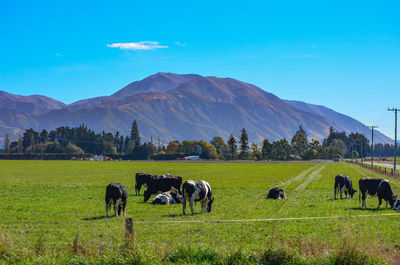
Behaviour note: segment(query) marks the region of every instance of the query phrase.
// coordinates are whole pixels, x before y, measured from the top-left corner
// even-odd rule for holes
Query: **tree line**
[[[136,119],[132,124],[130,135],[123,136],[118,130],[115,134],[103,132],[96,133],[83,124],[74,128],[63,126],[49,132],[45,130],[38,132],[31,128],[25,131],[16,141],[10,142],[7,133],[4,139],[4,152],[11,154],[64,154],[75,155],[90,154],[107,155],[115,158],[130,159],[149,159],[168,160],[190,155],[197,155],[201,158],[206,159],[235,160],[301,160],[347,158],[357,158],[371,155],[371,147],[368,140],[363,134],[339,132],[331,128],[327,137],[321,143],[314,139],[309,140],[307,134],[300,125],[294,136],[289,140],[285,138],[271,142],[267,139],[263,139],[261,146],[254,142],[250,143],[246,129],[242,129],[237,139],[232,133],[226,141],[221,136],[214,136],[210,142],[202,140],[198,141],[194,140],[172,141],[166,145],[159,139],[155,140],[152,136],[147,142],[142,143],[138,126]],[[394,145],[377,143],[374,147],[374,156],[391,156],[394,152]]]

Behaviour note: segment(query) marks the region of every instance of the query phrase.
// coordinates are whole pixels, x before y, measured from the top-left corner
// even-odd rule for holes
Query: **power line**
[[[371,164],[373,168],[374,156],[374,129],[379,127],[377,126],[371,125],[373,126],[368,126],[366,127],[371,128],[372,132],[372,137],[371,141],[372,140],[371,144],[372,148],[372,157]]]
[[[396,174],[396,164],[397,148],[397,114],[400,110],[400,109],[396,108],[388,108],[388,111],[393,111],[395,114],[395,142],[394,159],[394,174]]]

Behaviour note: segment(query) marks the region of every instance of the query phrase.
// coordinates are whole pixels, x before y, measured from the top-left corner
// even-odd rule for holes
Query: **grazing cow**
[[[182,201],[182,197],[178,192],[176,189],[172,188],[171,191],[169,191],[159,194],[156,195],[151,204],[160,204],[165,205],[181,203]]]
[[[340,174],[335,177],[334,196],[335,201],[336,199],[336,192],[339,191],[340,191],[340,197],[342,200],[342,196],[343,192],[344,191],[346,199],[347,197],[348,193],[350,198],[353,198],[354,193],[357,192],[353,187],[352,181],[350,177],[348,176],[342,175]]]
[[[126,210],[125,212],[128,195],[128,193],[126,189],[123,184],[117,183],[110,183],[106,188],[106,194],[105,198],[106,208],[106,215],[108,218],[108,211],[112,204],[113,204],[116,217],[121,214],[121,207],[123,210],[123,215],[126,216]]]
[[[395,210],[400,210],[400,200],[396,200],[394,204],[392,209]]]
[[[360,190],[359,201],[360,199],[360,195],[362,195],[362,204],[367,210],[366,201],[366,194],[368,194],[372,196],[378,196],[379,203],[377,209],[379,209],[383,198],[386,202],[386,209],[387,207],[388,201],[390,205],[393,209],[394,203],[396,200],[397,196],[394,196],[389,181],[385,179],[364,178],[359,180],[359,186]]]
[[[285,193],[284,193],[283,189],[281,189],[277,187],[274,187],[270,189],[268,195],[267,194],[267,199],[285,199],[286,197]]]
[[[212,193],[211,188],[208,182],[202,180],[200,181],[186,180],[182,187],[182,195],[183,193],[182,199],[183,213],[185,216],[186,200],[189,200],[190,204],[190,208],[193,215],[194,213],[193,205],[194,201],[200,201],[202,209],[201,211],[202,213],[211,212],[211,209],[214,198],[212,197]]]
[[[182,178],[180,177],[174,177],[170,175],[163,175],[162,177],[154,178],[150,178],[147,184],[148,188],[144,193],[144,202],[148,201],[152,194],[156,195],[157,193],[161,192],[165,192],[171,190],[171,188],[175,188],[178,192],[180,194],[181,194],[180,189],[182,182]]]
[[[140,195],[140,190],[142,185],[148,186],[146,185],[152,180],[150,179],[158,178],[158,176],[150,174],[142,173],[136,173],[135,179],[136,177],[136,183],[135,187],[136,195]]]

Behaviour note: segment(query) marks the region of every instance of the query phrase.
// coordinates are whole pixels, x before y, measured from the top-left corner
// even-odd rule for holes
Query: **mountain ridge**
[[[284,138],[290,139],[301,124],[311,138],[320,140],[328,136],[330,126],[336,130],[349,132],[355,129],[369,137],[368,128],[360,122],[348,116],[336,112],[328,108],[303,102],[285,100],[252,84],[231,78],[206,77],[193,74],[182,75],[171,73],[158,73],[131,83],[109,96],[85,99],[57,108],[49,103],[43,102],[37,103],[43,108],[54,108],[47,111],[41,111],[31,114],[18,112],[20,124],[10,123],[10,118],[4,120],[0,118],[0,135],[4,135],[5,131],[11,131],[15,137],[16,131],[22,132],[28,125],[35,129],[53,129],[60,126],[78,126],[83,123],[92,129],[99,131],[120,132],[125,135],[129,135],[131,123],[135,118],[138,122],[140,131],[144,137],[160,137],[165,141],[189,139],[208,140],[215,136],[228,137],[230,133],[239,134],[241,128],[245,127],[249,134],[250,141],[261,142],[264,137],[273,140]],[[378,131],[375,136],[376,142],[388,142],[392,140]],[[8,112],[11,117],[13,112]]]

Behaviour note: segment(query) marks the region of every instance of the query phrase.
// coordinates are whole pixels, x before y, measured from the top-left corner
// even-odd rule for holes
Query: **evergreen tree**
[[[20,134],[18,137],[18,146],[17,144],[18,153],[23,153],[23,140]]]
[[[271,159],[272,145],[269,141],[268,139],[264,139],[263,141],[262,150],[261,156],[263,160],[269,160]]]
[[[43,129],[39,136],[39,141],[40,143],[44,143],[48,141],[48,137],[49,135],[47,131],[48,130]]]
[[[120,145],[119,140],[120,142],[120,132],[118,131],[117,130],[114,136],[114,145],[116,149],[117,153],[120,153],[121,152]]]
[[[133,144],[135,149],[139,148],[141,146],[141,142],[140,135],[138,127],[136,120],[135,119],[132,125],[131,132],[131,136],[130,138]]]
[[[8,133],[6,133],[4,139],[4,149],[5,153],[10,153],[10,141]]]
[[[118,142],[119,150],[120,155],[122,152],[123,154],[124,144],[124,137],[121,135]]]
[[[30,148],[31,153],[36,153],[36,147],[35,138],[34,134],[31,134],[31,138],[30,143],[31,143]]]
[[[240,159],[247,159],[248,157],[248,148],[249,150],[248,141],[248,135],[244,127],[241,131],[240,142],[240,153],[239,155]]]
[[[237,142],[235,137],[231,134],[229,138],[227,143],[229,150],[230,151],[232,160],[234,160],[235,155],[237,151],[237,144],[236,144]]]
[[[27,130],[26,130],[23,135],[23,141],[22,139],[23,148],[24,150],[29,147],[33,145],[35,145],[37,137],[38,137],[38,133],[34,130],[31,128]]]
[[[160,137],[158,137],[157,146],[157,151],[158,153],[162,151],[162,149]]]
[[[329,146],[331,142],[335,139],[337,139],[342,140],[348,147],[348,138],[345,132],[344,131],[340,133],[336,131],[331,127],[330,126],[330,131],[328,137],[322,141],[324,146]]]
[[[291,141],[291,144],[295,155],[299,156],[302,160],[303,158],[308,146],[307,139],[307,135],[303,128],[302,129],[302,125],[300,125],[298,130],[296,132]]]
[[[288,160],[290,159],[291,147],[287,139],[283,138],[284,139],[278,140],[272,143],[272,157],[273,159],[282,160]]]

